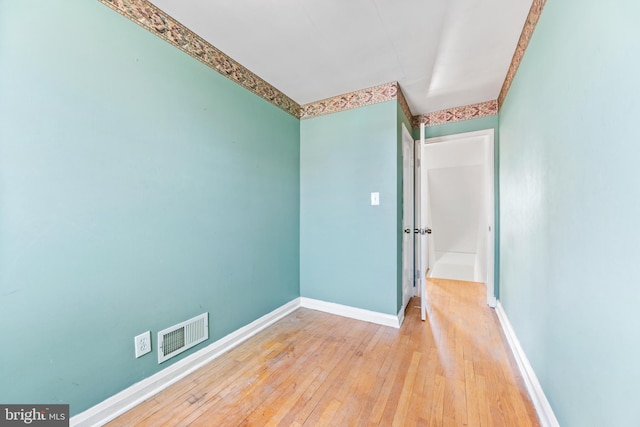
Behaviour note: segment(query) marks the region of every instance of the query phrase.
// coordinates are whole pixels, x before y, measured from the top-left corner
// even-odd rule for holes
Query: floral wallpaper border
[[[398,84],[398,93],[397,97],[399,104],[407,118],[409,119],[409,123],[413,121],[413,116],[407,101],[402,91],[400,86]]]
[[[414,116],[412,124],[414,128],[419,128],[421,123],[425,123],[425,127],[461,121],[496,115],[498,114],[498,104],[497,100],[492,100],[484,102],[470,105],[451,108],[425,114]]]
[[[235,82],[295,117],[300,117],[300,105],[280,91],[190,30],[147,0],[97,0],[198,60],[224,76]]]
[[[517,71],[547,0],[533,0],[532,4],[520,37],[504,82],[497,100],[459,107],[413,116],[398,82],[393,82],[355,91],[307,104],[301,106],[283,93],[190,30],[147,0],[97,0],[208,66],[214,70],[295,117],[305,119],[316,117],[396,99],[404,112],[411,119],[414,129],[422,122],[429,126],[496,115],[502,105]]]
[[[399,86],[397,82],[388,83],[351,92],[322,100],[302,105],[300,119],[307,119],[361,107],[391,100],[397,99],[399,90]]]
[[[533,0],[530,10],[527,17],[515,51],[509,68],[497,100],[498,102],[498,109],[500,109],[506,97],[513,80],[516,74],[537,24],[543,9],[546,3],[546,0]]]

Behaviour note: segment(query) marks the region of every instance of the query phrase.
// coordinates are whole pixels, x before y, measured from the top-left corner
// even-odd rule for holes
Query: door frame
[[[495,132],[493,128],[424,139],[425,144],[444,143],[462,140],[472,138],[481,138],[484,145],[485,167],[484,166],[485,180],[485,204],[487,211],[488,234],[487,243],[486,287],[487,291],[486,299],[487,303],[490,307],[495,308],[497,303],[495,292],[495,228],[496,228],[495,215]],[[425,197],[423,188],[421,197]],[[423,158],[421,163],[426,164]]]
[[[419,231],[422,227],[423,218],[422,215],[422,194],[421,166],[422,146],[419,139],[414,143],[414,261],[414,296],[420,296],[422,305],[423,286],[423,281],[426,280],[426,273],[428,266],[423,263],[424,252],[425,248],[422,241],[422,236]]]

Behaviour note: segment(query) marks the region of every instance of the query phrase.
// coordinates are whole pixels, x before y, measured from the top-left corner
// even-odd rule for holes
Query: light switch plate
[[[379,196],[379,192],[372,192],[371,195],[371,204],[372,206],[376,206],[380,204]]]

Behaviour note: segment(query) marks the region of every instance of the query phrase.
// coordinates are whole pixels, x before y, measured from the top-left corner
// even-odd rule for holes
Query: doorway
[[[494,129],[479,131],[426,139],[422,151],[421,193],[424,227],[432,232],[424,242],[430,268],[428,277],[450,279],[485,283],[487,290],[487,304],[494,308],[496,303],[494,284],[494,226],[495,222],[494,193]]]

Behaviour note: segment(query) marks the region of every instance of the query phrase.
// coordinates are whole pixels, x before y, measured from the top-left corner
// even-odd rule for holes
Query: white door
[[[424,123],[420,124],[420,139],[416,151],[416,208],[416,236],[417,266],[418,282],[420,291],[421,307],[421,319],[426,321],[426,300],[427,296],[426,283],[427,278],[426,273],[428,269],[429,253],[428,239],[430,231],[428,225],[428,198],[425,192],[428,188],[427,177],[427,169],[424,165],[424,148],[425,142]]]
[[[402,145],[403,167],[403,197],[402,242],[403,261],[402,280],[402,305],[403,311],[413,294],[414,284],[414,243],[413,239],[414,221],[414,140],[404,123],[402,127],[403,136]]]
[[[414,296],[420,296],[421,294],[422,285],[420,269],[421,267],[420,262],[422,250],[419,231],[421,214],[421,197],[422,193],[421,188],[421,178],[420,174],[421,160],[421,145],[419,140],[415,142],[414,152],[415,156],[414,189],[414,232],[413,236],[415,252],[414,261],[415,268],[414,277]]]

